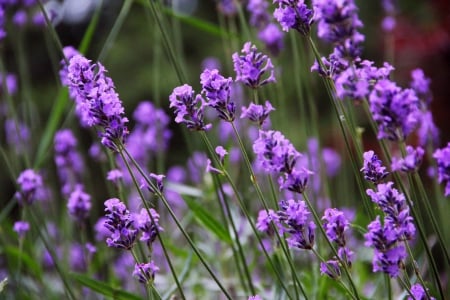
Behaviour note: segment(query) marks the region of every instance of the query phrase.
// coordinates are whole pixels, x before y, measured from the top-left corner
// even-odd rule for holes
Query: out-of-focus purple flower
[[[422,69],[414,69],[411,73],[412,81],[410,84],[410,86],[416,93],[420,100],[424,101],[427,105],[431,102],[432,98],[430,90],[430,85],[431,81],[429,78],[425,77],[425,75]]]
[[[378,135],[378,139],[382,139],[386,138],[393,141],[404,140],[408,135],[414,131],[419,124],[420,118],[419,101],[414,91],[410,89],[403,90],[391,81],[387,80],[379,80],[375,85],[373,90],[369,96],[370,108],[374,120],[377,124],[379,130]]]
[[[265,27],[261,28],[261,29],[258,34],[258,38],[261,40],[272,55],[276,56],[280,53],[284,46],[284,41],[283,43],[284,35],[283,33],[280,29],[276,24],[272,23],[268,23]]]
[[[415,235],[415,228],[412,217],[409,215],[409,211],[404,194],[399,192],[397,189],[393,188],[393,182],[389,182],[385,184],[377,184],[377,190],[368,189],[366,192],[371,198],[374,203],[376,203],[385,214],[385,226],[388,226],[397,233],[397,240],[411,240]]]
[[[215,149],[216,154],[218,155],[219,159],[222,164],[224,163],[224,159],[227,154],[228,156],[228,151],[224,148],[221,146],[217,146]]]
[[[135,226],[134,221],[124,203],[122,203],[118,198],[112,198],[105,201],[104,206],[105,204],[106,219],[103,225],[111,232],[110,236],[106,239],[107,245],[110,247],[120,248],[130,250],[134,245],[137,237],[138,231]]]
[[[84,246],[76,243],[76,244],[71,245],[70,249],[70,253],[69,257],[71,270],[78,272],[85,272],[87,268],[87,263],[86,259],[85,250],[86,250]]]
[[[437,169],[438,179],[439,183],[444,183],[445,185],[445,196],[450,196],[450,142],[449,142],[446,147],[438,149],[433,153],[433,157],[435,158],[437,165]]]
[[[210,159],[207,159],[206,164],[205,172],[208,173],[224,174],[223,173],[223,171],[217,168],[213,167],[212,163]]]
[[[236,105],[231,99],[230,95],[231,91],[231,85],[232,81],[231,77],[226,78],[221,75],[217,69],[205,69],[200,76],[200,82],[202,86],[202,92],[205,96],[207,100],[206,105],[211,107],[215,109],[218,113],[219,118],[224,120],[230,122],[234,121],[235,115]]]
[[[151,215],[151,219],[146,208],[142,208],[139,214],[134,214],[134,218],[136,227],[140,229],[142,233],[140,240],[148,244],[149,245],[153,243],[157,236],[159,232],[164,229],[159,225],[159,214],[155,210],[151,208],[149,210]]]
[[[296,0],[274,0],[273,2],[278,4],[278,8],[275,9],[274,13],[274,17],[280,24],[284,32],[292,29],[296,30],[305,36],[309,34],[311,26],[313,22],[313,10],[309,9],[306,5],[303,0],[298,1]]]
[[[169,98],[170,102],[170,107],[173,108],[176,115],[175,122],[180,123],[186,124],[187,128],[193,130],[200,130],[204,131],[210,129],[212,125],[204,123],[204,117],[203,113],[205,104],[205,102],[201,95],[194,96],[194,91],[191,86],[186,84],[178,87],[176,87],[173,91]]]
[[[323,148],[322,151],[322,156],[325,167],[326,175],[329,177],[333,177],[337,175],[340,169],[341,165],[341,157],[338,152],[331,148]]]
[[[407,300],[427,300],[425,299],[431,300],[435,300],[435,298],[433,297],[428,298],[428,296],[423,286],[419,283],[418,283],[411,286],[410,290],[413,297],[409,296],[408,296]]]
[[[335,78],[335,75],[339,74],[348,68],[348,62],[335,53],[335,51],[330,54],[328,58],[322,56],[321,60],[322,66],[316,59],[311,68],[311,72],[317,72],[321,76],[329,78]],[[341,93],[341,85],[336,93]]]
[[[102,144],[114,151],[119,151],[119,144],[123,144],[129,133],[126,124],[129,120],[124,116],[124,109],[118,95],[115,91],[115,87],[113,82],[110,78],[106,76],[106,71],[103,65],[99,63],[92,64],[91,61],[80,55],[75,55],[70,59],[67,77],[73,92],[76,96],[75,101],[77,110],[82,123],[90,127],[95,126],[102,128],[102,130],[99,134]]]
[[[95,236],[96,241],[102,241],[104,240],[109,236],[110,232],[105,226],[106,218],[107,217],[100,217],[97,221],[94,226]]]
[[[19,27],[23,27],[26,24],[27,20],[27,13],[23,10],[18,10],[13,16],[12,20],[15,25]]]
[[[280,202],[280,211],[278,211],[279,220],[283,225],[283,231],[289,233],[289,236],[286,240],[289,246],[289,247],[310,250],[314,245],[315,236],[314,232],[316,227],[315,223],[311,221],[308,222],[308,217],[310,213],[304,201],[298,201],[292,199]]]
[[[364,164],[360,171],[363,173],[365,179],[374,183],[377,183],[384,179],[389,173],[386,171],[386,167],[382,166],[382,162],[374,152],[375,151],[369,150],[371,151],[364,152],[363,156],[364,160]]]
[[[161,269],[158,268],[152,260],[150,263],[139,263],[135,264],[135,266],[132,276],[138,279],[138,281],[144,284],[147,284],[153,281],[157,272]]]
[[[340,247],[338,250],[338,255],[339,257],[346,265],[351,266],[354,259],[354,252],[349,249],[350,248],[344,247]]]
[[[348,230],[349,226],[349,222],[345,216],[343,212],[335,208],[327,208],[324,213],[322,220],[324,221],[323,226],[329,239],[337,243],[339,247],[343,247],[346,245],[346,241],[345,237],[344,232]]]
[[[277,229],[277,230],[281,232],[282,228],[280,224],[279,218],[276,212],[275,212],[271,209],[267,210],[269,211],[264,210],[260,210],[258,214],[258,216],[256,224],[256,229],[269,235],[273,235],[274,233],[273,227],[272,227],[271,223],[273,222]]]
[[[253,295],[255,296],[249,296],[248,300],[263,300],[261,296],[257,295]]]
[[[435,124],[433,120],[433,116],[430,111],[426,110],[427,111],[421,111],[419,118],[420,118],[418,130],[417,131],[418,141],[421,146],[426,146],[429,142],[434,146],[439,145],[439,130]]]
[[[207,156],[204,152],[201,152],[195,151],[188,160],[187,163],[188,177],[191,181],[192,182],[197,184],[198,183],[202,182],[207,161],[208,157]]]
[[[20,174],[16,181],[19,188],[15,195],[20,205],[30,205],[36,200],[36,196],[39,191],[43,188],[43,181],[41,175],[35,171],[31,169],[26,169]]]
[[[165,175],[159,174],[150,173],[150,177],[148,179],[152,180],[153,181],[150,185],[146,180],[142,179],[140,189],[144,188],[148,189],[151,193],[156,194],[160,194],[163,192],[164,188],[163,180],[165,177]]]
[[[29,148],[30,136],[31,136],[30,131],[27,125],[19,121],[16,121],[12,119],[7,119],[5,122],[5,129],[6,141],[9,146],[14,148],[16,153],[23,153],[30,149]]]
[[[207,57],[201,62],[201,66],[202,70],[207,69],[215,69],[220,70],[221,68],[221,64],[219,59],[215,57]]]
[[[24,221],[16,221],[13,226],[13,230],[18,234],[19,238],[24,238],[25,234],[29,231],[30,227],[28,222]]]
[[[236,51],[232,56],[234,67],[236,74],[236,81],[239,81],[250,87],[255,89],[270,82],[276,82],[274,74],[274,67],[269,57],[258,51],[255,45],[252,45],[251,42],[246,42],[241,51],[244,55],[239,55]]]
[[[424,153],[424,149],[420,147],[414,148],[408,145],[406,148],[406,152],[405,157],[401,158],[396,157],[392,157],[392,162],[391,167],[393,171],[413,172],[418,170],[422,162],[423,157]]]
[[[382,21],[382,29],[386,32],[391,32],[396,26],[396,21],[394,17],[390,16],[386,16]]]
[[[318,36],[325,41],[334,45],[341,57],[347,57],[353,59],[359,57],[362,51],[361,43],[364,41],[364,36],[358,32],[358,29],[362,27],[363,25],[357,14],[358,9],[353,0],[313,0],[314,14],[314,20],[318,22]]]
[[[67,206],[69,214],[78,221],[82,221],[87,218],[91,209],[92,204],[91,203],[91,196],[84,192],[84,188],[82,184],[77,184],[73,192],[70,194]]]
[[[339,262],[338,260],[328,260],[328,261],[320,263],[320,272],[322,275],[326,275],[333,279],[336,279],[340,277],[341,275],[340,267]]]
[[[260,28],[266,24],[270,21],[270,15],[268,12],[269,2],[266,0],[249,0],[247,5],[246,8],[249,13],[250,13],[250,17],[249,24],[257,28]]]
[[[17,91],[17,80],[15,75],[11,74],[4,74],[0,73],[0,94],[7,93],[10,95],[14,95]],[[4,91],[4,87],[6,86],[6,91]]]
[[[117,169],[112,169],[114,170],[110,170],[107,174],[107,180],[108,180],[116,184],[123,178],[123,174],[121,170]]]
[[[76,149],[77,141],[75,137],[70,129],[61,129],[55,133],[54,139],[55,161],[58,170],[58,174],[62,187],[62,191],[63,195],[68,196],[72,192],[76,185],[81,182],[81,178],[84,170],[84,166],[82,157]]]
[[[243,106],[242,105],[242,109],[241,118],[247,118],[252,121],[257,123],[260,127],[269,116],[269,113],[275,109],[268,100],[266,100],[265,105],[260,105],[252,103],[247,107]]]

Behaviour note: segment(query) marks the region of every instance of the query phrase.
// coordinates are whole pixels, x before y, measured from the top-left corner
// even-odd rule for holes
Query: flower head
[[[280,24],[284,32],[292,29],[296,30],[305,36],[309,34],[311,26],[313,22],[313,10],[309,9],[306,5],[303,0],[298,1],[294,0],[274,0],[274,3],[278,3],[278,8],[275,9],[274,13],[274,17]]]
[[[132,276],[138,279],[138,281],[144,284],[148,284],[148,283],[153,281],[156,274],[160,269],[156,265],[152,260],[150,263],[139,263],[135,264],[135,266]]]
[[[392,164],[391,166],[393,171],[413,172],[418,170],[422,162],[422,160],[424,153],[424,149],[420,146],[414,149],[413,147],[408,145],[407,147],[406,145],[406,153],[405,157],[401,158],[393,157],[392,160]]]
[[[41,189],[43,188],[43,182],[42,177],[38,173],[31,169],[26,169],[18,177],[16,182],[19,188],[15,195],[20,204],[25,205],[29,205],[33,203],[36,199],[37,193]]]
[[[106,219],[104,222],[104,227],[108,229],[110,233],[110,235],[106,240],[108,246],[118,248],[129,250],[133,247],[137,237],[138,231],[135,226],[134,221],[124,203],[122,203],[118,198],[113,198],[105,201],[104,206],[105,204]]]
[[[364,160],[364,164],[363,169],[362,167],[360,171],[364,174],[365,179],[374,183],[377,183],[384,179],[389,173],[386,170],[385,172],[386,168],[382,165],[382,161],[378,159],[377,155],[373,152],[375,151],[369,150],[371,151],[368,151],[363,154]]]
[[[247,118],[252,121],[257,123],[260,127],[269,116],[269,113],[274,110],[275,110],[269,101],[267,100],[264,105],[265,106],[252,103],[251,102],[247,109],[247,107],[243,106],[242,109],[241,118]]]
[[[410,289],[411,292],[413,297],[408,296],[407,300],[414,300],[412,299],[419,300],[423,300],[427,299],[431,300],[435,300],[435,298],[433,297],[428,298],[425,288],[420,284],[418,283],[413,285],[412,285]]]
[[[18,234],[19,238],[23,238],[28,231],[29,231],[30,227],[28,222],[24,221],[18,221],[14,223],[13,230]]]
[[[450,196],[450,141],[445,148],[438,149],[434,152],[433,157],[435,158],[437,165],[438,173],[438,177],[439,183],[445,183],[445,196]]]
[[[256,46],[251,44],[251,42],[246,42],[241,51],[244,55],[240,55],[236,52],[232,56],[234,67],[236,74],[236,81],[240,81],[252,88],[257,88],[271,82],[275,82],[274,68],[270,59],[268,56],[263,54],[257,50]]]
[[[203,99],[201,95],[194,96],[194,91],[191,86],[186,84],[175,88],[172,93],[169,97],[170,103],[170,107],[173,108],[176,115],[175,122],[180,123],[186,124],[187,128],[193,130],[200,130],[204,131],[210,129],[212,125],[204,123],[204,115],[203,113],[205,104]]]
[[[342,211],[334,208],[327,208],[324,213],[322,219],[324,222],[323,226],[329,239],[337,243],[340,247],[344,247],[346,243],[346,239],[345,238],[344,233],[349,227],[349,222]]]
[[[211,107],[215,109],[218,113],[218,117],[226,121],[231,122],[234,120],[236,107],[235,103],[230,99],[231,87],[232,79],[223,77],[217,69],[205,69],[200,76],[200,82],[202,86],[202,92],[205,96],[207,100],[206,105]]]
[[[141,230],[142,234],[140,241],[146,242],[147,244],[151,244],[156,238],[158,233],[164,229],[159,225],[159,214],[155,210],[151,208],[149,210],[151,215],[151,219],[146,208],[142,208],[139,214],[134,214],[134,218],[135,222],[137,228]]]
[[[77,220],[81,221],[87,218],[90,211],[92,205],[91,202],[91,196],[84,192],[84,187],[79,183],[75,188],[75,190],[70,194],[67,206],[70,215]]]

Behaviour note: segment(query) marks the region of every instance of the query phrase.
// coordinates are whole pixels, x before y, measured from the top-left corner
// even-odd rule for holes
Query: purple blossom
[[[268,100],[266,100],[265,105],[260,105],[252,103],[251,102],[247,109],[247,107],[243,106],[242,109],[241,118],[247,118],[252,121],[257,123],[260,127],[269,116],[269,113],[274,110],[275,110],[271,104]]]
[[[150,178],[147,179],[151,180],[153,181],[149,184],[146,180],[142,179],[140,189],[144,188],[148,189],[151,193],[156,194],[160,194],[163,192],[164,188],[163,180],[165,177],[165,175],[159,174],[150,173]]]
[[[38,173],[31,169],[25,169],[19,176],[16,181],[18,186],[18,190],[15,195],[20,205],[31,205],[36,199],[38,194],[43,187],[43,182],[42,177]]]
[[[329,239],[337,243],[340,247],[344,247],[346,244],[346,240],[344,234],[349,228],[349,222],[342,211],[334,208],[327,208],[324,213],[322,220],[324,220],[323,226]]]
[[[309,177],[315,173],[303,167],[294,167],[288,172],[284,173],[278,177],[278,182],[280,186],[280,189],[285,189],[293,192],[302,194],[306,188]]]
[[[91,209],[92,204],[91,203],[91,196],[84,192],[84,188],[81,184],[77,184],[73,192],[70,194],[67,206],[69,214],[76,220],[80,222],[87,218]]]
[[[207,100],[206,105],[211,107],[215,109],[218,113],[219,118],[224,120],[230,122],[234,121],[235,115],[236,106],[234,102],[230,100],[231,86],[232,81],[231,77],[226,78],[221,75],[217,69],[205,69],[200,76],[200,82],[202,86],[202,92],[205,96]]]
[[[425,77],[425,75],[422,69],[415,69],[411,72],[412,82],[410,83],[410,87],[415,91],[417,95],[425,104],[429,104],[432,100],[432,96],[430,90],[430,85],[431,81],[429,78]]]
[[[212,125],[210,124],[205,124],[203,119],[204,119],[203,111],[204,111],[205,102],[201,95],[196,95],[194,98],[194,91],[191,86],[186,84],[175,88],[169,98],[170,102],[170,107],[173,108],[176,115],[175,122],[180,123],[186,124],[187,128],[193,130],[201,130],[205,131],[210,129]]]
[[[370,108],[374,120],[377,124],[379,130],[378,135],[378,139],[382,139],[386,138],[393,141],[404,140],[408,135],[414,131],[419,124],[420,117],[419,102],[417,97],[414,91],[410,89],[403,90],[390,80],[384,79],[377,82],[369,96]]]
[[[283,33],[277,25],[273,23],[269,23],[259,31],[258,36],[259,40],[260,40],[264,43],[265,47],[269,50],[271,54],[275,56],[279,54],[283,48],[284,46],[284,41],[283,43],[284,35]]]
[[[118,169],[112,169],[114,170],[110,170],[107,174],[107,180],[108,180],[116,184],[123,178],[123,172]]]
[[[413,147],[408,145],[406,148],[406,152],[405,157],[401,158],[393,157],[392,159],[392,163],[391,167],[393,171],[413,172],[418,170],[422,162],[423,157],[424,153],[424,149],[420,147],[420,146],[414,149]]]
[[[386,170],[385,172],[386,168],[382,165],[382,161],[378,159],[378,156],[374,153],[375,152],[371,150],[366,152],[363,155],[364,160],[364,164],[360,171],[364,174],[365,179],[374,183],[377,183],[384,179],[389,173]]]
[[[0,73],[0,94],[6,93],[12,96],[13,95],[17,92],[18,87],[17,86],[17,79],[15,75],[11,74],[4,74]],[[4,87],[6,87],[6,91],[4,91]],[[0,39],[1,41],[1,36]]]
[[[24,238],[25,234],[29,231],[30,227],[28,222],[24,221],[16,221],[13,226],[13,230],[18,234],[19,238]]]
[[[271,82],[276,82],[274,74],[274,67],[269,57],[259,52],[255,45],[252,45],[251,42],[246,42],[240,52],[244,54],[240,56],[237,52],[232,55],[233,63],[236,74],[236,81],[239,81],[254,89]]]
[[[344,247],[340,247],[338,250],[338,255],[339,257],[346,265],[351,266],[354,259],[354,252],[349,249],[350,248]]]
[[[439,145],[439,130],[435,124],[433,120],[433,116],[430,111],[426,110],[427,111],[421,111],[419,115],[419,126],[417,131],[418,141],[421,146],[425,146],[429,143],[434,146]]]
[[[328,260],[328,261],[320,263],[320,272],[322,275],[326,275],[333,279],[336,279],[340,277],[341,275],[340,267],[339,262],[338,260]]]
[[[314,245],[315,236],[314,231],[316,227],[315,223],[307,220],[310,213],[304,201],[298,201],[291,199],[289,200],[280,202],[280,211],[278,212],[279,220],[284,225],[283,231],[289,233],[289,236],[286,240],[289,246],[289,247],[310,250]]]
[[[249,295],[248,300],[263,300],[261,296],[257,295],[253,295],[255,296],[250,296]]]
[[[381,271],[388,274],[391,277],[396,277],[400,274],[400,270],[404,268],[404,260],[406,259],[407,255],[404,245],[399,245],[389,249],[385,251],[381,251],[375,250],[373,261],[373,271],[376,272]]]
[[[152,283],[154,279],[156,274],[160,269],[155,264],[152,260],[150,263],[136,263],[135,266],[133,273],[133,277],[137,278],[140,283],[147,284]]]
[[[114,151],[119,151],[120,144],[123,144],[129,133],[126,124],[129,120],[124,116],[124,109],[118,95],[115,91],[114,83],[110,78],[106,76],[106,71],[102,64],[98,63],[92,65],[91,61],[80,55],[76,55],[70,59],[67,77],[69,80],[69,86],[73,88],[77,110],[81,119],[82,124],[91,127],[95,125],[103,129],[99,133],[102,144]]]
[[[407,300],[427,300],[425,299],[431,300],[435,300],[435,298],[433,297],[428,298],[428,296],[425,289],[424,288],[420,283],[418,283],[411,286],[410,290],[413,297],[408,296]]]
[[[450,196],[450,142],[449,142],[446,147],[438,149],[434,152],[433,157],[435,158],[437,165],[438,179],[439,183],[445,183],[445,196]]]
[[[261,28],[262,27],[270,21],[270,15],[268,12],[269,2],[266,0],[249,0],[247,5],[246,8],[249,13],[250,13],[250,17],[249,24],[257,28]]]
[[[31,133],[30,135],[30,130],[27,125],[19,121],[16,121],[12,119],[7,119],[5,122],[5,129],[6,141],[8,145],[16,151],[16,153],[25,153],[29,148],[30,139]]]
[[[357,31],[363,25],[357,14],[358,10],[353,0],[314,0],[313,3],[315,15],[314,16],[314,20],[318,22],[318,37],[331,44],[335,45],[337,51],[340,57],[348,57],[352,59],[359,57],[362,51],[361,43],[364,41],[364,36]]]
[[[284,32],[292,29],[296,30],[305,36],[309,34],[311,26],[313,22],[313,10],[309,9],[306,5],[303,0],[298,1],[296,0],[275,0],[273,2],[278,4],[278,8],[275,9],[274,13],[274,17],[280,24]]]
[[[271,209],[267,210],[261,210],[259,211],[257,220],[256,224],[256,228],[260,231],[265,233],[269,235],[273,235],[274,233],[273,227],[272,227],[271,223],[273,222],[277,229],[277,230],[281,232],[282,228],[280,224],[280,222],[278,214]]]
[[[136,226],[142,233],[140,240],[141,241],[145,242],[149,245],[153,243],[157,236],[159,232],[164,229],[159,225],[159,214],[155,210],[151,208],[149,210],[151,215],[151,219],[146,208],[142,208],[139,214],[134,214],[134,218]]]
[[[224,159],[227,154],[228,156],[228,151],[223,148],[222,146],[217,146],[215,149],[216,154],[218,155],[219,159],[222,164],[224,163]]]
[[[137,238],[138,231],[135,226],[135,223],[124,203],[122,203],[118,198],[112,198],[105,201],[104,206],[105,204],[106,219],[104,223],[105,228],[109,229],[110,235],[106,240],[108,247],[122,248],[123,249],[130,250],[134,245]]]

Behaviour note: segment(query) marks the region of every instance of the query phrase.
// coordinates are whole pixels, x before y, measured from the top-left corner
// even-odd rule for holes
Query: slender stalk
[[[143,170],[126,149],[127,148],[122,148],[126,155],[137,168],[139,172],[143,177],[147,184],[153,188],[157,192],[156,195],[163,203],[166,208],[179,229],[192,249],[195,253],[207,271],[213,279],[217,284],[226,297],[226,298],[231,300],[232,298],[226,290],[212,270],[209,266],[192,240],[185,230],[173,211],[170,206],[170,205],[164,195],[158,191],[157,187],[151,181]]]

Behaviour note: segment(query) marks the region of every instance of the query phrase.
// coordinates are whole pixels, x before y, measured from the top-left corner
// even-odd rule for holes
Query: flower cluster
[[[274,67],[269,57],[257,51],[256,46],[251,44],[251,42],[246,42],[241,51],[244,55],[240,55],[236,52],[232,56],[234,67],[236,74],[236,81],[239,81],[254,89],[271,82],[275,82],[276,80],[274,74]]]
[[[43,186],[43,180],[40,174],[35,171],[31,169],[25,169],[19,176],[16,181],[19,188],[15,195],[18,201],[22,205],[31,205],[38,197],[38,193],[42,190]]]
[[[393,157],[391,167],[393,171],[413,172],[418,170],[422,162],[423,157],[424,153],[424,149],[420,146],[415,149],[411,146],[407,145],[406,148],[406,152],[405,157],[401,158]]]
[[[80,55],[75,55],[70,59],[67,77],[71,91],[75,97],[76,109],[81,117],[81,123],[86,126],[97,126],[103,129],[99,134],[103,145],[114,151],[119,151],[120,145],[124,143],[129,133],[126,124],[129,120],[124,116],[124,110],[122,103],[117,94],[112,79],[106,76],[106,71],[104,67],[101,63],[91,63],[91,61]]]
[[[435,158],[437,165],[438,177],[439,183],[445,183],[445,196],[450,196],[450,141],[445,148],[438,149],[434,152],[433,157]]]
[[[182,123],[186,125],[188,129],[195,130],[200,130],[205,131],[210,129],[212,125],[210,124],[205,124],[204,119],[204,112],[205,101],[202,96],[198,94],[194,96],[194,91],[191,86],[185,84],[175,88],[169,98],[170,102],[170,107],[173,108],[176,115],[175,122]]]
[[[136,263],[134,269],[133,274],[132,272],[133,277],[137,278],[140,283],[147,284],[152,283],[154,279],[157,272],[160,270],[158,266],[152,261],[149,262],[151,263]]]
[[[148,245],[152,244],[156,238],[159,232],[164,229],[159,225],[159,214],[155,210],[151,208],[149,209],[151,216],[150,217],[146,208],[142,208],[139,214],[135,214],[135,220],[136,226],[142,233],[142,237],[141,235],[140,241],[144,242]]]
[[[261,127],[266,119],[268,118],[270,112],[274,110],[275,110],[269,101],[267,100],[264,105],[259,105],[252,103],[247,107],[243,106],[242,109],[241,118],[247,118],[251,121],[256,123]]]
[[[104,227],[108,229],[111,234],[106,240],[108,246],[118,248],[129,250],[133,247],[137,238],[138,232],[137,228],[135,227],[135,223],[129,211],[124,204],[120,200],[116,198],[111,198],[113,199],[106,200],[104,204],[105,205],[106,219],[104,222]]]
[[[315,232],[316,224],[312,221],[308,221],[308,217],[310,213],[305,202],[303,201],[298,201],[292,199],[280,202],[280,211],[278,211],[278,217],[283,227],[283,231],[289,234],[286,240],[290,248],[297,248],[306,250],[310,250],[313,248],[315,239]]]
[[[318,37],[335,46],[334,52],[343,58],[349,58],[352,60],[360,56],[362,51],[361,44],[364,40],[364,36],[357,31],[363,25],[357,14],[358,9],[353,0],[314,0],[313,5],[315,14],[313,19],[318,22]]]
[[[205,69],[200,76],[200,82],[202,86],[202,92],[207,100],[206,105],[215,109],[218,113],[218,117],[223,120],[230,122],[234,121],[235,115],[236,106],[234,102],[230,100],[231,91],[231,87],[232,79],[223,77],[217,69]]]
[[[91,196],[84,192],[84,188],[81,184],[77,184],[72,192],[69,197],[68,203],[67,205],[68,211],[71,216],[78,221],[82,221],[87,218],[90,211],[92,205],[91,202]]]
[[[377,183],[384,179],[389,173],[386,171],[386,167],[382,166],[382,162],[374,152],[375,151],[369,150],[371,151],[368,151],[363,154],[364,162],[363,169],[362,167],[360,171],[363,173],[365,179],[372,182],[376,184]]]
[[[278,8],[275,9],[274,13],[274,17],[280,24],[284,32],[292,29],[296,30],[305,36],[309,34],[313,20],[313,10],[309,9],[303,0],[298,1],[296,0],[274,0],[274,3],[278,3]]]
[[[427,294],[428,289],[424,290],[426,289],[420,284],[419,283],[412,285],[410,289],[412,296],[413,297],[408,296],[407,300],[423,300],[427,299],[431,300],[435,300],[435,298],[428,295]]]
[[[389,182],[385,184],[378,184],[376,190],[367,189],[367,194],[371,197],[372,201],[377,204],[384,213],[384,221],[382,225],[379,216],[372,222],[368,226],[368,232],[365,236],[367,246],[373,247],[375,251],[373,262],[374,271],[381,271],[386,273],[393,277],[397,277],[407,255],[405,248],[401,243],[414,238],[416,229],[412,218],[409,213],[409,209],[406,203],[405,196],[393,187],[393,182]]]

